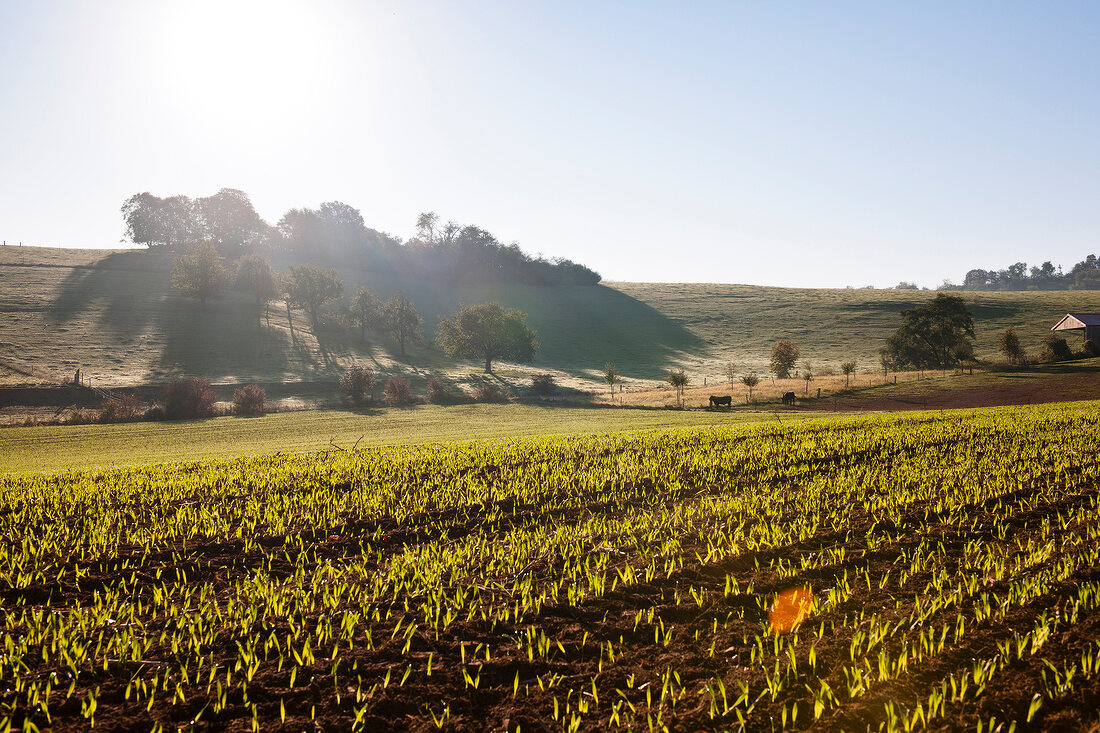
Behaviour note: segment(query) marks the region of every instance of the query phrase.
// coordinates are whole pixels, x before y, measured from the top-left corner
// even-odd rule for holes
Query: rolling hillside
[[[70,377],[79,367],[101,387],[163,381],[174,375],[200,375],[215,381],[314,381],[331,379],[342,365],[359,358],[384,371],[403,371],[422,376],[435,370],[465,376],[478,372],[477,364],[457,364],[424,344],[413,348],[405,360],[394,360],[389,341],[371,336],[362,344],[356,332],[310,332],[301,313],[293,314],[293,332],[282,304],[274,304],[266,321],[246,299],[233,296],[203,306],[170,290],[170,258],[145,251],[62,250],[8,247],[0,250],[0,382],[9,384]],[[781,337],[795,341],[818,372],[855,358],[863,369],[877,369],[877,349],[898,323],[898,312],[932,296],[919,291],[794,289],[740,285],[611,283],[596,287],[548,288],[508,284],[457,287],[396,279],[379,273],[343,270],[348,293],[363,283],[384,298],[403,290],[413,299],[424,318],[429,338],[440,315],[452,314],[459,304],[492,300],[525,310],[542,346],[532,368],[558,370],[563,380],[591,384],[610,360],[631,380],[659,380],[670,366],[684,366],[696,383],[720,378],[725,362],[732,360],[743,370],[766,371],[769,346]],[[996,357],[996,339],[1006,326],[1016,326],[1026,347],[1034,350],[1046,329],[1068,310],[1100,311],[1100,292],[963,292],[977,320],[979,356]]]

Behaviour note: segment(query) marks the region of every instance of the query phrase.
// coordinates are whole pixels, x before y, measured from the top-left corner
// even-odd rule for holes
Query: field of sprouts
[[[335,449],[325,453],[94,472],[0,477],[0,730],[664,730],[1081,730],[1096,724],[1100,697],[1100,404],[1078,404],[487,444],[384,450]]]

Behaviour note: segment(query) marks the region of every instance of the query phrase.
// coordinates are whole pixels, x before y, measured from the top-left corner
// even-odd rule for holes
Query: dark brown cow
[[[716,396],[712,395],[709,397],[710,407],[728,406],[732,406],[732,400],[731,396]]]
[[[782,395],[782,403],[788,405],[795,405],[795,394],[792,390],[787,392]]]

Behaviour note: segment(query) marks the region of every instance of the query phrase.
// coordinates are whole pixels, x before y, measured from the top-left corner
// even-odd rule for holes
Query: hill
[[[273,306],[266,321],[247,299],[234,296],[202,306],[169,288],[171,259],[162,253],[128,250],[62,250],[0,247],[0,362],[6,365],[0,380],[7,384],[71,377],[79,367],[101,387],[163,381],[176,374],[199,375],[217,381],[326,381],[351,360],[362,359],[384,371],[403,371],[420,378],[438,370],[469,379],[479,371],[476,363],[457,364],[425,345],[414,347],[405,361],[395,360],[388,341],[336,330],[310,333],[301,314],[294,314],[292,331],[285,309]],[[610,283],[593,287],[543,287],[517,284],[453,285],[398,278],[377,271],[341,270],[349,294],[363,284],[384,298],[403,290],[424,316],[426,335],[430,337],[439,316],[452,314],[459,304],[492,300],[525,310],[542,346],[534,365],[517,370],[502,367],[503,378],[536,369],[556,370],[564,381],[594,388],[604,364],[611,360],[634,383],[660,379],[669,367],[684,366],[695,383],[721,379],[725,362],[734,361],[740,370],[766,371],[770,345],[780,338],[795,340],[817,372],[835,370],[841,361],[857,359],[861,370],[877,370],[881,341],[898,325],[898,312],[932,297],[922,291],[805,289],[737,285]],[[995,359],[997,337],[1008,325],[1016,327],[1026,348],[1033,350],[1049,327],[1068,310],[1100,311],[1100,291],[962,292],[976,318],[978,355]]]

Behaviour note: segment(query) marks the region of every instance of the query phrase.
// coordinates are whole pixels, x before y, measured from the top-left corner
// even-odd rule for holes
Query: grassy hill
[[[163,381],[174,375],[200,375],[216,381],[329,381],[349,360],[365,360],[383,371],[402,371],[421,377],[440,370],[457,376],[477,374],[477,363],[457,364],[425,345],[415,346],[404,361],[395,359],[391,342],[368,335],[368,343],[361,343],[357,334],[334,330],[311,334],[301,313],[294,313],[293,330],[281,305],[272,308],[267,321],[247,299],[233,296],[201,306],[169,288],[171,259],[164,255],[141,251],[66,250],[0,247],[0,313],[0,383],[21,383],[40,378],[70,378],[79,367],[101,387]],[[877,353],[884,339],[898,324],[898,312],[932,297],[920,291],[803,289],[738,285],[609,283],[598,287],[544,288],[513,284],[454,286],[395,278],[380,272],[341,270],[349,294],[362,283],[384,298],[404,290],[424,315],[426,335],[430,337],[439,316],[452,314],[459,304],[492,300],[526,311],[542,345],[533,368],[557,370],[564,381],[591,385],[610,360],[631,380],[658,380],[670,366],[684,366],[695,383],[720,378],[723,363],[732,360],[742,369],[766,371],[769,346],[781,337],[794,340],[819,372],[854,357],[863,369],[877,369]],[[979,355],[994,358],[998,335],[1009,325],[1017,328],[1026,347],[1035,349],[1042,334],[1068,310],[1100,311],[1100,291],[1071,292],[962,292],[976,317]]]

